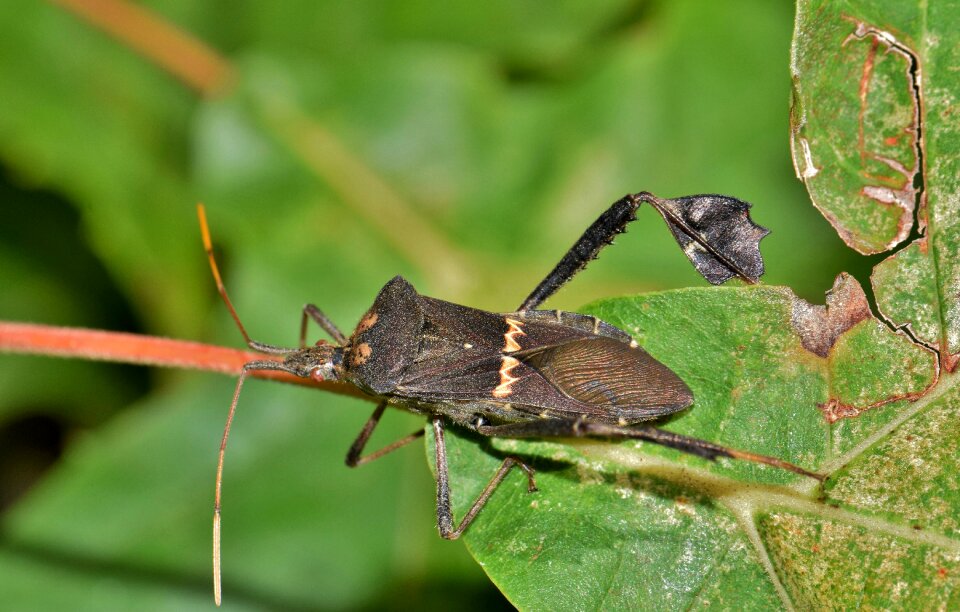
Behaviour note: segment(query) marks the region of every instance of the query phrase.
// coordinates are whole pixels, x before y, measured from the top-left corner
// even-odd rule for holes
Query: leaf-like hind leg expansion
[[[363,450],[387,407],[387,401],[382,401],[366,423],[358,436],[351,446],[347,454],[345,462],[348,467],[355,467],[368,463],[410,443],[418,439],[424,435],[425,430],[421,429],[366,456],[361,457]]]
[[[536,308],[579,272],[584,269],[589,262],[597,257],[600,250],[613,242],[613,238],[618,234],[625,232],[625,226],[636,219],[636,211],[643,200],[634,195],[628,195],[613,204],[589,227],[555,267],[523,302],[517,311],[531,310]]]
[[[340,345],[346,344],[347,338],[335,324],[316,306],[312,304],[307,304],[303,307],[301,320],[299,346],[301,349],[306,347],[306,341],[308,320],[311,319],[315,322],[333,339]]]
[[[437,480],[437,509],[438,527],[441,537],[452,540],[459,538],[469,526],[495,490],[514,466],[518,467],[526,473],[528,480],[528,492],[533,492],[537,490],[534,478],[534,470],[519,459],[511,456],[505,458],[500,467],[460,522],[455,529],[450,497],[450,492],[448,466],[444,436],[444,428],[442,419],[435,417],[432,421],[435,437]]]
[[[710,194],[689,196],[673,199],[661,199],[648,192],[642,192],[619,199],[593,223],[547,276],[522,303],[518,310],[522,311],[536,308],[597,257],[601,249],[612,242],[616,235],[624,232],[627,225],[636,219],[636,209],[645,202],[653,206],[664,219],[678,243],[699,273],[712,284],[720,284],[736,276],[749,283],[756,283],[765,270],[759,248],[759,241],[770,232],[753,222],[749,216],[750,204],[730,197]]]
[[[589,422],[581,420],[548,419],[495,426],[478,426],[477,431],[482,435],[496,437],[523,438],[543,438],[586,437],[616,440],[627,439],[637,439],[647,441],[711,460],[715,460],[720,457],[732,458],[765,464],[818,480],[823,481],[825,476],[805,469],[781,459],[717,445],[700,439],[682,435],[651,427],[629,427]]]

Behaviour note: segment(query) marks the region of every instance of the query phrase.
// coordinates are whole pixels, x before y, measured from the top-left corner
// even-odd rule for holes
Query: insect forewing
[[[606,408],[628,422],[645,420],[679,411],[689,406],[693,400],[691,391],[677,375],[642,349],[609,338],[596,336],[538,349],[532,349],[517,356],[520,361],[534,370],[561,393],[576,401],[601,410]]]

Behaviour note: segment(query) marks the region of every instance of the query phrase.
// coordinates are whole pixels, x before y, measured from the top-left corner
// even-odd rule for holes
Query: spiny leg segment
[[[755,283],[756,279],[746,272],[741,266],[715,247],[709,240],[704,240],[696,228],[690,227],[684,219],[677,216],[665,204],[669,200],[662,200],[647,191],[625,196],[613,204],[592,224],[588,228],[554,268],[522,303],[518,309],[520,311],[535,309],[584,268],[592,260],[598,257],[600,250],[612,243],[616,235],[624,232],[627,225],[636,219],[636,211],[641,204],[647,203],[657,209],[671,227],[685,234],[692,242],[697,244],[747,283]]]
[[[517,311],[533,310],[552,295],[564,284],[585,268],[589,261],[596,259],[601,249],[611,243],[616,235],[624,232],[627,225],[636,219],[636,210],[643,201],[634,196],[629,195],[612,204],[583,234],[552,270],[520,305]]]

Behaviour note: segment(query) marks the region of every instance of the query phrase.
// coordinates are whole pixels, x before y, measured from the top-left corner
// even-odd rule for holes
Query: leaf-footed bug
[[[627,333],[592,316],[536,308],[576,274],[635,219],[636,210],[644,201],[656,207],[695,268],[715,285],[737,276],[753,284],[764,271],[758,243],[769,231],[750,221],[747,203],[725,196],[705,195],[663,200],[645,192],[619,199],[593,223],[515,312],[497,314],[423,296],[399,275],[386,284],[349,338],[317,307],[309,303],[302,310],[299,349],[283,348],[251,340],[228,296],[217,267],[203,207],[197,206],[204,246],[221,297],[250,349],[282,357],[283,361],[259,360],[245,364],[238,379],[220,445],[216,481],[213,546],[215,601],[221,602],[220,559],[220,516],[224,451],[242,386],[249,371],[274,369],[314,380],[340,380],[351,384],[380,402],[347,453],[346,464],[352,467],[374,460],[421,437],[423,429],[365,456],[362,452],[388,404],[429,418],[434,434],[437,477],[437,517],[440,536],[454,540],[463,533],[514,465],[526,472],[529,492],[536,491],[533,469],[517,457],[508,456],[458,525],[452,514],[444,429],[448,423],[487,436],[518,438],[577,437],[644,440],[712,460],[725,457],[766,464],[820,480],[823,476],[777,458],[756,454],[638,424],[683,410],[693,403],[693,393],[675,373],[645,352]],[[307,323],[312,319],[335,341],[306,346]]]

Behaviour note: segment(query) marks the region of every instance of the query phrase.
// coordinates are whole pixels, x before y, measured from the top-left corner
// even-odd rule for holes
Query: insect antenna
[[[221,567],[221,523],[222,483],[223,469],[226,445],[242,387],[248,373],[255,370],[287,370],[283,363],[269,360],[262,360],[249,362],[244,365],[238,379],[226,421],[219,449],[216,476],[213,523],[213,572],[215,604],[221,606],[222,594]]]
[[[213,526],[213,573],[215,604],[221,606],[222,596],[221,563],[221,527],[222,481],[225,452],[231,426],[235,415],[240,393],[247,375],[252,371],[264,370],[285,371],[296,374],[286,363],[270,360],[256,360],[244,364],[239,376],[225,424],[219,449],[216,475]],[[274,346],[254,341],[250,338],[233,306],[221,277],[215,258],[203,204],[198,204],[197,209],[203,243],[214,278],[220,295],[247,344],[252,350],[275,355],[290,355],[297,350]]]
[[[197,203],[197,211],[204,248],[208,258],[209,263],[219,294],[242,335],[248,347],[259,352],[284,355],[293,352],[289,349],[266,344],[252,340],[241,321],[230,299],[221,277],[214,253],[203,203]]]

